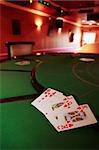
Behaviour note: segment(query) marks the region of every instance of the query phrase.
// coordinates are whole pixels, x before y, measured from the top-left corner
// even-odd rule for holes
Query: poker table
[[[44,90],[50,87],[57,90],[61,92],[65,95],[73,95],[79,105],[88,104],[93,112],[97,120],[99,115],[99,68],[98,70],[99,64],[99,55],[90,55],[92,56],[81,54],[76,56],[68,54],[46,54],[44,55],[36,56],[36,55],[20,57],[20,58],[9,60],[4,61],[0,63],[0,120],[1,118],[0,125],[1,149],[20,149],[18,150],[24,149],[28,150],[30,149],[34,150],[43,149],[57,149],[61,150],[78,149],[99,149],[99,140],[98,142],[99,134],[99,128],[98,124],[90,125],[66,131],[61,132],[57,132],[54,128],[41,112],[31,105],[31,102],[35,100],[35,98],[39,96]],[[83,57],[94,57],[95,61],[89,62],[82,61],[79,59]],[[15,63],[22,61],[27,59],[31,63],[27,65],[19,65]]]

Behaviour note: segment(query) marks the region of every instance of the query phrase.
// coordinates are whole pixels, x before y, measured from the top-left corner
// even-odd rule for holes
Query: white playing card
[[[54,127],[58,132],[62,131],[76,128],[92,124],[97,123],[97,121],[90,108],[88,105],[89,104],[85,104],[80,106],[79,107],[76,101],[72,95],[68,96],[64,96],[63,93],[62,93],[50,88],[47,89],[47,90],[43,92],[40,96],[31,103],[34,106],[40,111],[44,114],[49,121]]]
[[[42,93],[39,97],[34,100],[31,104],[34,106],[40,111],[45,114],[46,112],[46,107],[45,106],[47,102],[47,101],[50,97],[52,100],[53,97],[58,98],[56,97],[60,97],[60,95],[64,95],[62,93],[50,88],[47,89],[47,90]],[[43,104],[41,103],[45,103],[45,105],[41,105]]]
[[[66,113],[68,112],[63,111],[62,113],[58,114],[57,115],[58,119],[61,120],[61,121],[58,126],[57,126],[54,128],[60,131],[62,131],[76,128],[88,125],[97,123],[97,121],[90,108],[88,105],[89,104],[83,104],[85,105],[78,106],[75,110],[71,110],[73,111]],[[62,119],[59,119],[60,118]],[[52,123],[52,120],[51,121]]]
[[[54,95],[58,94],[58,93],[63,95],[64,94],[51,88],[49,88],[43,92],[40,96],[33,101],[33,103],[36,102],[41,102],[47,99],[48,98],[53,96]]]
[[[51,109],[50,106],[53,101],[53,100],[57,102],[60,102],[60,98],[59,100],[60,95],[58,92],[57,94],[52,96],[51,98],[47,98],[46,100],[39,103],[34,103],[33,105],[40,111],[45,115],[48,115],[46,114],[50,113]]]
[[[65,113],[69,112],[77,108],[78,106],[78,105],[73,96],[72,95],[68,96],[61,95],[61,96],[56,99],[55,98],[54,96],[50,101],[47,101],[46,105],[46,109],[44,110],[48,113],[45,113],[46,118],[48,119],[50,123],[54,126],[55,129],[59,132],[64,129],[64,122],[63,117],[59,117],[62,116],[64,111],[65,111]],[[66,124],[65,127],[66,128],[68,129],[68,127]],[[60,126],[61,124],[61,128]],[[43,103],[42,104],[43,106]]]
[[[68,112],[76,108],[78,105],[76,101],[72,95],[68,96],[60,95],[57,97],[55,97],[55,96],[50,99],[47,100],[45,104],[45,102],[41,102],[43,103],[41,104],[43,108],[45,105],[46,110],[45,115],[47,115],[51,113],[55,114],[59,113],[57,114],[61,113],[61,110],[62,112],[64,108],[65,112]]]
[[[46,115],[46,117],[48,120],[59,133],[61,130],[60,125],[63,124],[63,121],[61,117],[58,118],[58,115],[52,114],[54,113],[50,113]]]

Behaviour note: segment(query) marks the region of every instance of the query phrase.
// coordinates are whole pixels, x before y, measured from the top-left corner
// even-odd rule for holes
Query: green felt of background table
[[[0,71],[0,98],[5,98],[17,96],[26,95],[37,93],[35,89],[33,87],[31,83],[31,73],[32,69],[37,63],[37,62],[33,60],[33,56],[32,58],[30,57],[26,57],[25,60],[26,58],[30,59],[30,65],[26,65],[20,66],[22,65],[17,65],[14,63],[24,60],[24,58],[18,59],[8,61],[4,62],[3,61],[0,65],[0,69],[5,69],[4,71]]]

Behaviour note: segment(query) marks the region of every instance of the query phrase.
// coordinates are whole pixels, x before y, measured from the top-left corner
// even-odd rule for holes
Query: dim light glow
[[[51,17],[49,17],[49,20],[51,20]]]
[[[38,17],[35,21],[36,27],[37,25],[37,30],[40,30],[42,25],[42,20],[39,18]]]
[[[41,30],[41,26],[37,26],[37,30],[40,31]]]
[[[41,26],[42,24],[42,20],[39,18],[35,20],[35,24],[38,26]]]
[[[30,0],[30,2],[31,4],[33,0]]]
[[[99,23],[96,24],[99,26]]]
[[[58,34],[61,34],[62,30],[62,28],[58,28]]]

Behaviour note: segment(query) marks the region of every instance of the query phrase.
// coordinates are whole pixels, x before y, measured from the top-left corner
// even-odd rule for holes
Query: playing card
[[[46,115],[46,117],[48,120],[59,133],[61,130],[60,125],[64,124],[63,123],[63,119],[62,121],[63,118],[58,116],[57,114],[49,113]]]
[[[53,96],[57,94],[62,94],[62,95],[64,94],[51,88],[49,88],[43,92],[39,97],[35,99],[36,100],[32,102],[34,103],[35,102],[41,102],[47,99],[48,98]]]
[[[40,96],[31,103],[34,106],[45,115],[45,116],[58,132],[71,129],[80,127],[92,124],[97,123],[97,121],[90,108],[88,105],[89,104],[85,104],[80,106],[79,107],[76,101],[72,95],[68,96],[64,96],[63,93],[62,93],[50,88],[47,89],[47,90],[43,92]]]
[[[64,111],[66,113],[71,111],[77,108],[78,106],[78,105],[73,96],[72,95],[68,96],[61,95],[61,96],[56,99],[55,98],[54,96],[49,102],[48,100],[45,106],[46,109],[44,110],[46,111],[45,115],[46,117],[49,121],[54,127],[59,133],[64,127],[64,121],[62,117],[61,117],[63,114]],[[65,127],[66,128],[68,129],[68,127],[66,124]],[[44,105],[43,102],[42,105]],[[60,126],[61,124],[61,128]]]
[[[62,94],[57,93],[59,94],[53,95],[50,99],[50,97],[46,100],[39,103],[39,106],[38,103],[35,107],[43,113],[49,121],[55,128],[58,132],[62,130],[61,129],[57,127],[59,126],[61,126],[59,125],[63,123],[62,117],[60,117],[59,118],[58,113],[60,116],[64,108],[65,112],[65,113],[70,111],[74,109],[76,109],[76,108],[78,105],[73,96],[72,95],[68,96],[65,96]]]
[[[45,105],[47,104],[47,100],[50,98],[52,99],[53,97],[56,97],[54,99],[56,99],[57,97],[60,97],[60,95],[63,95],[62,93],[50,88],[48,88],[46,91],[43,92],[39,97],[35,99],[31,104],[36,107],[38,110],[41,111],[42,113],[44,113],[44,114],[46,113],[46,106]],[[44,103],[42,104],[42,103]],[[43,104],[45,104],[43,105]]]
[[[68,112],[76,108],[78,105],[76,101],[72,95],[68,96],[60,95],[57,97],[55,97],[55,96],[50,99],[47,100],[45,104],[45,100],[44,103],[43,101],[41,105],[44,107],[45,105],[46,109],[45,115],[46,113],[46,115],[51,113],[55,114],[60,113],[64,110],[66,111],[64,112]]]
[[[61,122],[57,124],[59,125],[55,127],[58,131],[62,131],[76,128],[92,124],[97,123],[97,121],[89,106],[87,105],[89,104],[85,104],[80,106],[79,106],[74,110],[70,112],[66,113],[68,112],[63,111],[62,113],[58,114],[57,113],[58,120],[61,120]]]

